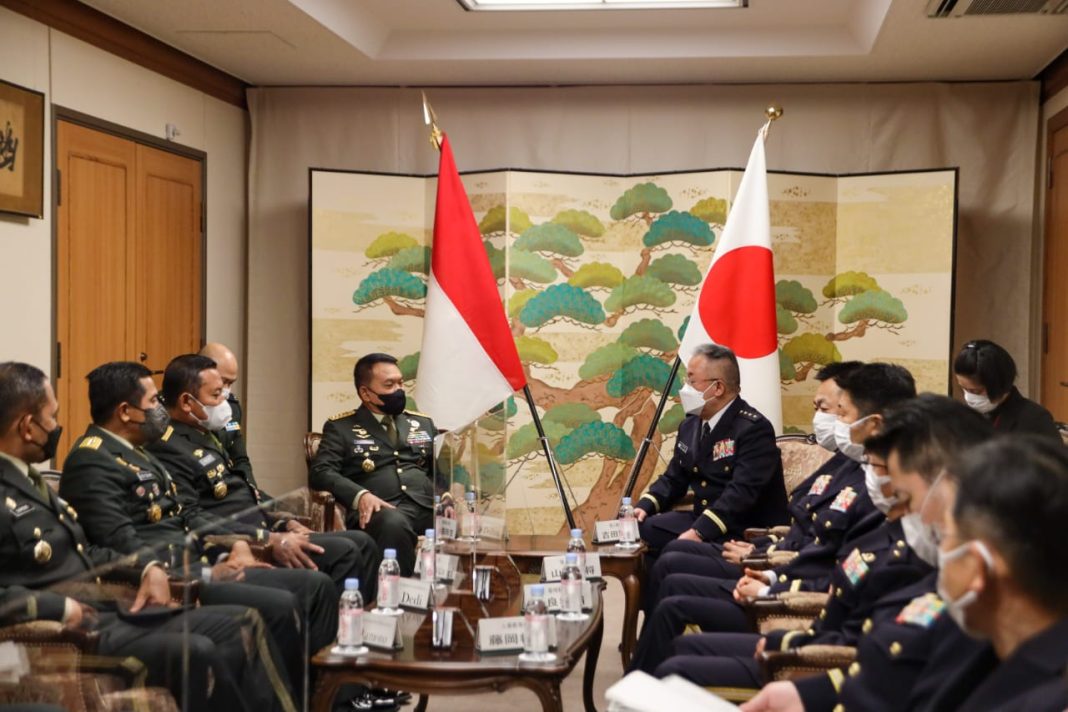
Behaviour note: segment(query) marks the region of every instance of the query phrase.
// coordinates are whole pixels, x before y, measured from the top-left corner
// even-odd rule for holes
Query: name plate
[[[482,516],[480,526],[480,536],[485,539],[495,540],[499,541],[504,539],[506,525],[503,519],[494,517]]]
[[[533,586],[538,585],[544,586],[544,594],[542,598],[549,611],[558,611],[562,610],[563,588],[562,583],[548,583],[544,584],[528,584],[524,586],[524,609],[532,597],[531,591]],[[593,607],[593,592],[591,582],[585,579],[582,583],[582,609],[591,611]]]
[[[452,540],[456,538],[458,533],[456,520],[445,517],[437,517],[435,521],[435,527],[436,535],[439,540]]]
[[[515,617],[485,618],[479,620],[476,638],[476,650],[482,653],[502,653],[520,651],[524,650],[524,616]],[[554,649],[557,645],[555,618],[549,616],[548,621],[548,629],[549,647]]]
[[[397,634],[398,628],[398,621],[396,616],[374,615],[363,615],[363,627],[364,643],[368,646],[389,650],[400,649],[402,646]]]
[[[458,556],[442,553],[436,553],[435,575],[437,579],[447,581],[453,581],[456,579],[459,560]],[[421,557],[417,557],[415,568],[415,573],[422,575],[422,564]]]
[[[601,521],[595,522],[595,534],[594,541],[597,543],[612,543],[617,542],[621,539],[622,531],[622,522],[617,519],[615,520]]]
[[[406,608],[420,610],[424,610],[429,609],[431,593],[431,581],[406,578],[399,579],[400,602],[400,606]]]
[[[542,580],[548,582],[559,581],[565,564],[565,555],[554,556],[544,557],[542,565]],[[602,577],[601,567],[599,554],[586,552],[584,579],[598,579]]]

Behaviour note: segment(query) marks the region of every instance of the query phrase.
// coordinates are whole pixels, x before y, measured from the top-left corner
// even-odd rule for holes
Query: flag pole
[[[640,471],[647,454],[670,393],[671,386],[681,365],[681,357],[677,355],[666,383],[662,390],[656,410],[645,437],[640,445],[621,496],[620,505],[622,504],[622,498],[632,496]],[[766,141],[768,131],[772,123],[781,117],[784,111],[780,104],[772,103],[765,108],[765,115],[767,122],[763,129],[763,136]]]
[[[569,529],[575,529],[577,525],[565,492],[555,458],[538,413],[529,386],[524,383],[523,392],[528,404],[537,433],[547,460],[552,478],[556,489],[561,501]]]

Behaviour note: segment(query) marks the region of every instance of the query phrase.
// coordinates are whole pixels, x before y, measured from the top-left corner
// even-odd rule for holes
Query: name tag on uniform
[[[689,448],[686,444],[681,442],[677,442],[677,446],[682,453],[687,453]]]
[[[139,481],[143,482],[150,481],[154,479],[154,474],[149,471],[140,470],[137,474]]]
[[[206,466],[215,461],[215,455],[208,453],[198,460],[199,465]]]
[[[19,519],[35,509],[35,505],[27,502],[16,507],[12,511],[12,515],[15,519]]]
[[[724,439],[715,443],[713,449],[713,461],[733,456],[735,453],[735,441],[732,439]]]
[[[373,439],[365,438],[367,439],[360,438],[356,438],[358,439],[354,439],[354,445],[359,446],[368,446],[373,445],[375,441]]]
[[[240,423],[236,421],[231,421],[225,426],[225,430],[229,432],[233,432],[238,431],[241,429]]]

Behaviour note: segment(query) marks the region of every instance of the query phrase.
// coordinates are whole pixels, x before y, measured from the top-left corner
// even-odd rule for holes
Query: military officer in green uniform
[[[434,457],[435,426],[427,415],[405,410],[406,396],[402,388],[403,379],[395,357],[374,352],[358,359],[354,369],[354,382],[362,404],[358,409],[333,416],[324,424],[322,441],[309,473],[309,485],[314,489],[327,490],[350,509],[346,522],[349,529],[360,528],[370,534],[382,549],[396,549],[403,576],[414,571],[416,535],[434,526],[434,495],[438,487]],[[450,494],[442,492],[448,516],[452,511]]]

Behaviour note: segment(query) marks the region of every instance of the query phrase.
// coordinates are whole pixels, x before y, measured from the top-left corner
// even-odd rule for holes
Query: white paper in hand
[[[606,701],[629,712],[661,712],[666,709],[686,710],[688,712],[727,712],[740,710],[737,706],[675,675],[662,681],[638,670],[629,674],[606,691]]]

